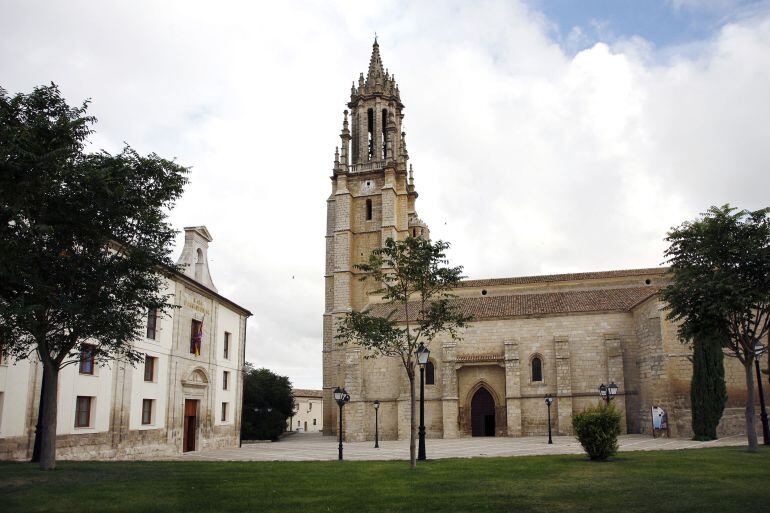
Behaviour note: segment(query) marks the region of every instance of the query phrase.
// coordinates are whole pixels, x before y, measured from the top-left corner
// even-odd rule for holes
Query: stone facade
[[[599,402],[598,385],[613,382],[620,387],[614,403],[623,412],[625,433],[651,433],[651,406],[662,406],[668,413],[671,436],[690,436],[689,384],[691,373],[690,349],[677,338],[675,325],[668,321],[657,293],[667,280],[666,268],[630,270],[466,281],[457,290],[455,304],[475,318],[458,341],[440,337],[429,344],[435,372],[435,383],[425,387],[426,436],[452,438],[472,435],[474,421],[496,436],[544,435],[548,427],[544,396],[552,393],[551,422],[555,434],[571,433],[571,415]],[[409,387],[401,361],[384,358],[369,359],[358,346],[339,346],[334,339],[336,320],[351,310],[370,308],[384,315],[390,313],[372,292],[374,284],[360,281],[353,264],[367,260],[369,252],[390,237],[429,236],[428,227],[416,216],[415,204],[417,194],[402,127],[404,108],[396,82],[383,68],[376,40],[368,72],[353,85],[333,166],[332,193],[327,202],[326,263],[326,298],[323,327],[324,434],[336,434],[338,409],[330,394],[336,386],[345,387],[352,399],[344,409],[344,435],[349,441],[374,439],[374,400],[381,401],[379,434],[383,440],[409,437]],[[723,434],[743,432],[737,413],[745,394],[741,364],[729,358],[725,362],[730,399],[719,432]],[[491,397],[494,404],[479,416],[481,397]]]
[[[135,342],[136,348],[152,358],[153,373],[146,373],[146,362],[135,367],[121,362],[94,366],[93,371],[86,372],[77,364],[64,367],[59,377],[57,428],[57,457],[63,459],[88,459],[150,457],[214,447],[233,447],[239,444],[242,397],[242,370],[245,356],[246,322],[250,312],[218,294],[212,282],[208,267],[207,251],[211,236],[205,227],[186,228],[185,244],[179,262],[183,271],[166,278],[166,291],[172,295],[178,308],[157,317],[154,330],[146,330],[146,336]],[[32,453],[43,369],[36,359],[16,362],[3,362],[0,366],[0,459],[28,459]],[[76,420],[76,402],[78,397],[90,398],[90,417],[86,425]],[[199,354],[194,353],[191,342],[194,319],[203,325]],[[145,401],[151,405],[144,413]]]

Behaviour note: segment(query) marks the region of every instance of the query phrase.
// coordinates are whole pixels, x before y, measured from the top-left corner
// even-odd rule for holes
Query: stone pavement
[[[334,437],[321,435],[317,433],[297,433],[277,442],[246,444],[239,448],[214,449],[181,454],[173,459],[212,461],[294,461],[337,460],[337,441]],[[547,445],[547,437],[527,437],[517,438],[499,437],[444,439],[427,439],[426,450],[429,459],[560,454],[578,454],[584,452],[574,437],[566,436],[553,437],[553,445]],[[671,438],[653,438],[643,435],[624,435],[619,438],[620,451],[657,450],[671,450],[725,446],[746,445],[745,435],[736,435],[708,442],[698,442],[687,439]],[[409,458],[408,440],[380,441],[380,449],[375,449],[372,442],[344,442],[344,459],[349,460],[403,460]]]

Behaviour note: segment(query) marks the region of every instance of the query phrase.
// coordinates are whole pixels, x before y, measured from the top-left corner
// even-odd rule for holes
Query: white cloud
[[[640,38],[596,44],[573,55],[553,41],[553,23],[516,2],[490,0],[479,4],[463,2],[406,2],[391,4],[362,2],[194,3],[5,3],[0,24],[1,85],[12,92],[29,90],[35,85],[55,80],[72,103],[92,97],[92,113],[100,119],[93,146],[117,150],[124,139],[142,152],[154,151],[193,166],[192,182],[172,216],[176,226],[206,224],[215,238],[210,251],[213,278],[222,293],[251,309],[248,360],[289,375],[299,387],[320,387],[325,213],[333,153],[351,83],[367,67],[373,32],[378,31],[384,63],[397,76],[405,105],[407,138],[419,192],[418,209],[436,237],[453,242],[452,257],[473,277],[652,266],[661,263],[665,230],[714,204],[728,202],[749,208],[767,205],[770,134],[770,17],[760,10],[723,27],[712,39],[659,50]],[[578,32],[569,38],[580,48]]]

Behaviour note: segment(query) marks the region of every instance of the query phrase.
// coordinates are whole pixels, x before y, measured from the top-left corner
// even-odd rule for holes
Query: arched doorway
[[[495,436],[495,403],[493,397],[486,388],[482,386],[475,393],[471,401],[471,420],[472,436]]]

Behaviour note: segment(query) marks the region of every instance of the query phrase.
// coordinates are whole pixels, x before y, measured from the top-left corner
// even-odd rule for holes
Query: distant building
[[[295,412],[294,416],[290,417],[287,422],[287,430],[291,431],[306,432],[318,432],[323,430],[323,390],[298,389],[294,389],[293,392],[295,404]]]
[[[59,380],[57,431],[57,457],[64,459],[128,458],[141,455],[172,454],[212,447],[233,447],[239,444],[242,400],[242,369],[244,363],[248,310],[219,295],[209,273],[207,251],[211,236],[204,226],[185,228],[185,243],[178,262],[184,269],[166,280],[166,287],[179,307],[166,313],[150,311],[145,321],[145,336],[136,342],[136,348],[146,354],[145,361],[135,367],[115,362],[111,365],[96,365],[86,351],[81,353],[80,361],[61,370]],[[0,365],[0,459],[27,459],[32,453],[39,404],[42,368],[35,358],[16,362],[3,361]]]

